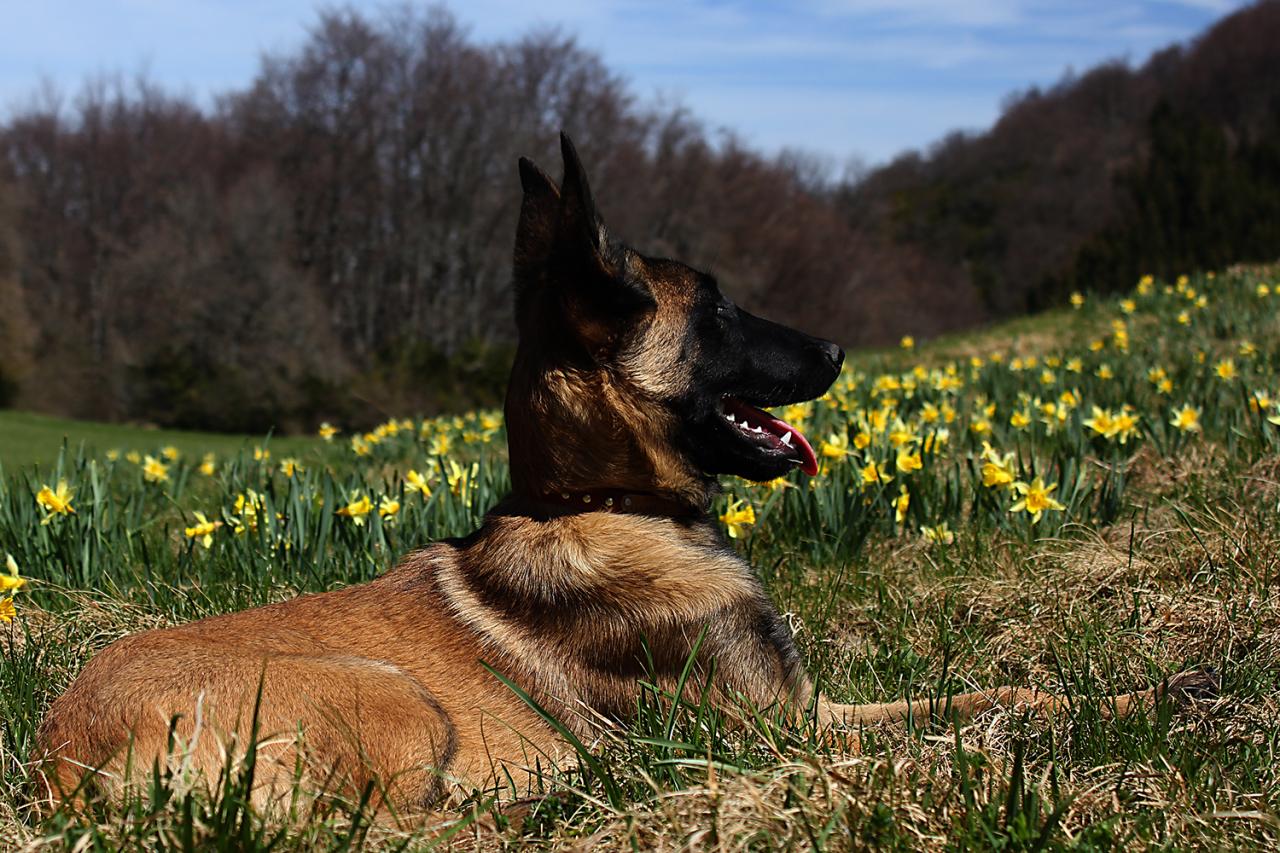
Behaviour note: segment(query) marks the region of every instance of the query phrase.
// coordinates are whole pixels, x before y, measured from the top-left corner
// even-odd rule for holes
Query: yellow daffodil
[[[424,476],[417,471],[412,469],[406,474],[405,486],[406,490],[413,492],[418,492],[424,500],[430,497],[431,493],[429,482],[433,475],[433,471],[428,471],[427,476]]]
[[[198,541],[205,549],[211,548],[214,531],[222,526],[222,521],[210,521],[203,512],[196,511],[194,514],[197,524],[185,528],[185,537]]]
[[[1185,403],[1180,409],[1173,409],[1170,423],[1181,432],[1199,432],[1201,428],[1200,422],[1201,410]]]
[[[1070,296],[1070,303],[1074,309],[1081,309],[1085,303],[1085,298],[1083,294],[1079,292],[1073,292]]]
[[[356,495],[344,506],[336,510],[336,514],[351,519],[354,524],[361,526],[365,525],[366,517],[371,511],[373,506],[369,497],[365,495]]]
[[[144,459],[143,470],[144,479],[148,482],[157,483],[164,483],[169,481],[169,466],[151,455],[147,455]]]
[[[1133,314],[1136,309],[1136,302],[1131,299],[1125,299],[1120,301],[1120,310],[1127,315]]]
[[[893,393],[901,390],[901,382],[897,376],[885,374],[878,377],[872,387],[873,396],[876,396],[887,393]]]
[[[909,509],[910,499],[910,494],[905,484],[901,484],[898,496],[893,500],[893,504],[895,511],[895,522],[900,525],[904,523]]]
[[[350,445],[351,449],[356,456],[367,456],[371,451],[370,443],[361,436],[357,435],[353,435],[350,440]]]
[[[896,469],[901,473],[910,473],[914,471],[921,470],[923,466],[920,452],[912,452],[907,448],[903,448],[897,453],[896,460]]]
[[[904,335],[900,341],[900,347],[905,350],[912,350],[915,346],[915,340],[913,336],[909,335]]]
[[[1057,484],[1046,486],[1043,482],[1041,477],[1036,477],[1030,484],[1020,481],[1014,483],[1013,488],[1022,498],[1010,507],[1010,513],[1025,512],[1031,515],[1033,524],[1037,524],[1046,510],[1061,511],[1066,507],[1050,496],[1053,491],[1057,489]]]
[[[137,450],[130,450],[125,455],[125,459],[132,464],[140,464],[142,460],[142,456]]]
[[[1011,452],[1002,456],[988,443],[984,441],[981,457],[982,461],[981,472],[983,485],[988,488],[993,488],[1011,485],[1015,480],[1014,464],[1015,454]]]
[[[821,453],[823,457],[834,459],[844,458],[849,452],[848,448],[849,440],[847,433],[843,432],[831,433],[821,444]]]
[[[447,481],[451,492],[456,495],[463,495],[466,489],[467,483],[467,471],[453,459],[448,459],[448,470],[446,474]]]
[[[75,513],[75,509],[71,504],[74,494],[69,488],[65,480],[59,480],[55,488],[51,488],[47,485],[43,485],[36,497],[36,501],[46,512],[46,516],[41,523],[47,525],[55,516]]]
[[[7,593],[11,596],[25,585],[27,581],[19,575],[19,568],[15,558],[10,554],[6,554],[6,562],[7,574],[0,574],[0,592]]]
[[[1113,379],[1115,374],[1110,365],[1104,363],[1097,368],[1095,375],[1100,379],[1107,381]]]
[[[1111,437],[1117,438],[1121,445],[1127,444],[1127,441],[1138,433],[1140,417],[1130,406],[1126,405],[1113,418],[1113,429]]]
[[[1010,417],[1010,426],[1019,431],[1025,430],[1032,422],[1029,412],[1025,410],[1015,410]]]
[[[228,519],[234,523],[234,533],[238,535],[242,534],[247,530],[256,530],[258,525],[258,518],[264,503],[264,497],[251,488],[237,495],[234,503],[233,518]]]
[[[901,418],[897,418],[888,435],[890,444],[895,448],[899,448],[919,442],[920,436],[916,433],[903,422]]]
[[[861,482],[861,488],[865,490],[867,487],[879,484],[885,484],[893,480],[893,476],[883,471],[876,461],[871,460],[860,470]]]
[[[180,451],[174,446],[170,445],[161,449],[160,453],[163,458],[171,462],[176,461],[180,458]]]
[[[793,404],[786,407],[783,411],[782,419],[788,423],[799,428],[807,419],[809,415],[809,407],[805,404]]]
[[[1233,360],[1228,358],[1220,360],[1215,366],[1214,370],[1217,377],[1225,381],[1230,381],[1239,375]]]
[[[389,496],[383,496],[380,501],[378,508],[378,514],[386,522],[391,522],[399,512],[401,508],[400,502]]]
[[[12,622],[16,615],[16,608],[11,597],[0,598],[0,621],[7,624]]]
[[[340,430],[327,422],[322,422],[319,427],[318,434],[324,441],[331,442],[334,437],[339,434]]]
[[[428,452],[431,456],[438,457],[443,457],[448,455],[450,451],[450,439],[447,434],[439,433],[433,440],[428,448]]]
[[[205,476],[212,476],[215,472],[215,463],[216,457],[212,452],[204,454],[201,464],[198,467],[198,471]]]
[[[271,458],[271,454],[269,450],[260,446],[255,446],[253,453],[254,460],[260,462],[267,461]]]
[[[1097,434],[1102,436],[1109,437],[1113,434],[1114,426],[1114,417],[1109,409],[1104,409],[1095,405],[1092,408],[1092,415],[1090,418],[1083,420],[1083,424]]]
[[[942,544],[949,545],[954,543],[954,534],[945,521],[935,526],[923,526],[920,528],[922,535],[926,541],[932,544]]]
[[[725,513],[720,516],[720,521],[725,524],[729,537],[736,539],[741,537],[744,527],[754,525],[756,520],[754,509],[749,502],[739,499],[731,499]]]
[[[279,470],[285,476],[291,478],[302,472],[304,468],[296,458],[292,457],[286,457],[281,460],[279,464]]]

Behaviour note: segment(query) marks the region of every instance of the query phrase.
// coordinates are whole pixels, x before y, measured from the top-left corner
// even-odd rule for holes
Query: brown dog
[[[94,786],[116,791],[127,768],[174,760],[215,779],[234,735],[243,750],[256,704],[260,738],[257,798],[266,802],[290,789],[299,771],[308,780],[336,780],[350,793],[376,782],[380,802],[401,814],[425,810],[454,790],[498,789],[520,797],[535,772],[567,751],[551,727],[480,662],[505,675],[585,741],[596,715],[623,720],[634,711],[640,676],[672,691],[700,635],[697,662],[717,701],[781,707],[798,716],[815,707],[823,725],[853,725],[929,716],[930,701],[851,706],[815,698],[790,634],[751,567],[729,548],[708,512],[720,473],[767,481],[797,466],[815,472],[814,454],[798,431],[758,409],[821,396],[838,374],[844,355],[837,346],[749,315],[721,296],[713,278],[674,261],[645,257],[607,237],[572,143],[562,138],[565,176],[559,187],[527,160],[519,162],[524,193],[515,251],[519,345],[506,405],[513,489],[472,536],[419,550],[373,583],[120,639],[99,654],[51,709],[40,730],[49,797],[64,798],[79,790],[87,770]],[[1023,704],[1050,713],[1063,700],[1034,690],[998,688],[950,698],[948,711],[964,718],[997,705]],[[1120,715],[1152,704],[1159,690],[1114,697]],[[1207,681],[1185,676],[1167,688],[1177,696]]]

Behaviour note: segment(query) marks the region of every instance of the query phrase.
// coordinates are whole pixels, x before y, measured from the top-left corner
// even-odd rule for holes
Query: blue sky
[[[906,148],[921,148],[953,128],[978,129],[990,125],[1010,91],[1056,82],[1067,68],[1082,70],[1109,57],[1141,62],[1156,48],[1189,38],[1241,2],[1230,0],[1032,2],[1028,0],[795,0],[786,3],[735,0],[463,0],[448,5],[483,42],[514,37],[534,26],[558,24],[630,81],[637,96],[683,103],[712,128],[731,128],[760,150],[798,147],[824,155],[837,167],[852,156],[877,164]],[[291,0],[6,0],[0,21],[0,107],[21,104],[43,79],[72,92],[86,74],[143,69],[166,86],[201,96],[243,84],[254,75],[261,52],[287,50],[301,41],[315,16],[316,2]],[[376,14],[385,4],[351,4]]]

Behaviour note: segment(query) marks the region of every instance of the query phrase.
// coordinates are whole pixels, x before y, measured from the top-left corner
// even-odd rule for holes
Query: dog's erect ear
[[[553,181],[530,160],[522,157],[518,161],[523,194],[515,245],[514,266],[517,283],[522,286],[531,282],[548,263],[557,238],[561,214],[560,193]]]
[[[564,175],[561,187],[562,203],[562,224],[565,238],[584,240],[586,248],[600,254],[605,240],[603,224],[599,218],[586,174],[573,144],[569,137],[562,132],[560,136]]]
[[[620,330],[630,327],[638,313],[652,310],[657,304],[645,283],[628,274],[625,249],[611,243],[597,211],[586,174],[572,141],[562,131],[561,148],[564,165],[564,177],[561,184],[560,259],[567,274],[561,283],[567,311],[579,338],[597,355],[610,351],[620,338]]]
[[[627,274],[627,250],[611,242],[597,213],[587,178],[571,139],[560,134],[565,176],[559,188],[532,162],[521,157],[519,166],[523,195],[514,256],[514,268],[517,291],[517,318],[529,316],[536,299],[569,324],[569,329],[593,356],[600,357],[621,340],[623,330],[633,324],[638,313],[655,308],[654,298],[645,283]]]

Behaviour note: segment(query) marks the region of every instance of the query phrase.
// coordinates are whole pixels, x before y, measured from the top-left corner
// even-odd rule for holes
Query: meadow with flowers
[[[521,827],[505,827],[485,791],[453,804],[445,833],[371,825],[361,803],[326,798],[265,820],[247,805],[252,756],[231,756],[226,775],[206,788],[187,788],[162,771],[145,772],[127,805],[99,805],[41,820],[30,804],[34,730],[47,706],[95,651],[122,635],[371,579],[426,541],[468,533],[509,486],[500,412],[389,421],[366,433],[322,423],[313,442],[246,441],[239,452],[68,446],[53,461],[0,474],[0,717],[0,846],[202,849],[216,838],[242,849],[345,849],[356,846],[721,847],[725,849],[1251,847],[1280,844],[1280,313],[1280,267],[1245,267],[1160,281],[1145,276],[1125,298],[1102,300],[1075,293],[1068,308],[976,334],[853,356],[827,396],[778,413],[810,437],[821,471],[759,484],[727,479],[716,512],[733,544],[758,568],[823,689],[839,701],[882,701],[1011,683],[1054,690],[1070,696],[1072,712],[1048,721],[1001,709],[958,728],[941,722],[863,733],[858,746],[760,715],[743,730],[712,709],[643,689],[634,726],[602,727],[589,759],[547,775],[548,798]],[[1107,720],[1105,695],[1145,686],[1188,666],[1214,666],[1223,681],[1220,698],[1135,719]]]

